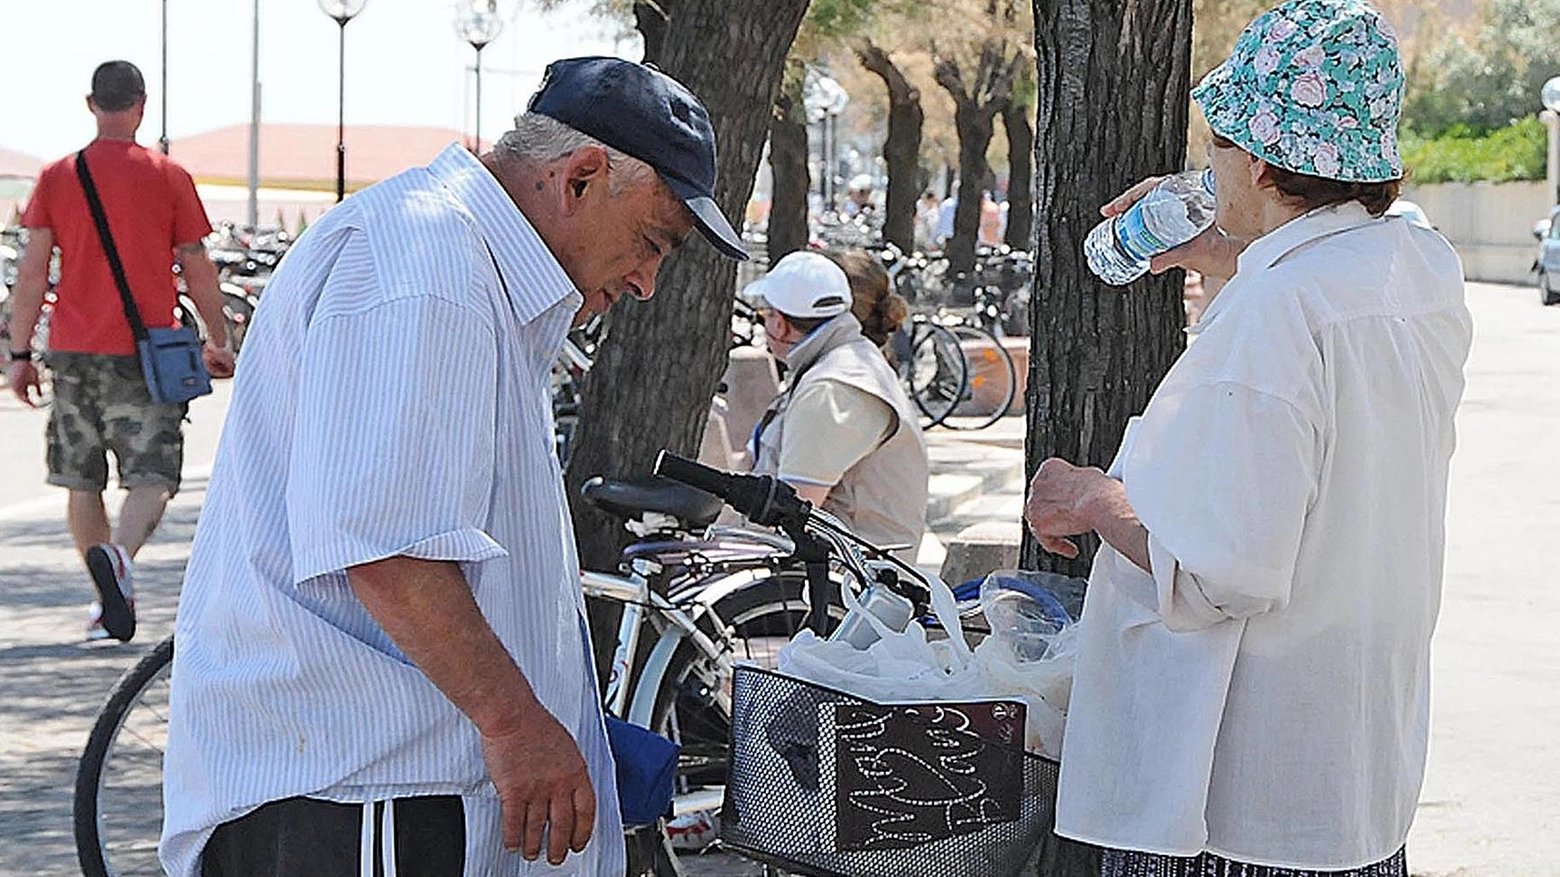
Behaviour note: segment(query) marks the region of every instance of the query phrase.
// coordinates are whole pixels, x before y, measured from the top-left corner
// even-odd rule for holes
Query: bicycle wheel
[[[918,321],[913,323],[909,358],[900,365],[902,382],[908,394],[926,419],[922,426],[926,429],[944,422],[953,412],[966,392],[968,374],[965,358],[960,349],[958,338],[946,328],[929,321]]]
[[[162,823],[162,763],[167,737],[169,678],[173,653],[173,638],[169,635],[118,680],[93,727],[78,767],[73,804],[74,829],[79,863],[85,877],[161,875],[163,871],[156,855]]]
[[[715,696],[716,691],[728,691],[731,683],[729,665],[725,669],[685,640],[674,653],[657,694],[651,728],[681,744],[679,783],[682,790],[724,785],[729,757],[730,717]],[[698,623],[728,649],[732,658],[774,668],[778,652],[807,623],[808,605],[804,598],[805,576],[800,570],[786,570],[736,591],[714,603],[712,620],[708,615]],[[836,625],[845,617],[845,607],[837,594],[828,612]]]
[[[1016,369],[1011,356],[997,337],[982,327],[966,324],[946,327],[957,339],[968,373],[963,393],[953,411],[942,421],[943,425],[956,430],[976,430],[989,426],[1007,414],[1011,407],[1016,391]]]

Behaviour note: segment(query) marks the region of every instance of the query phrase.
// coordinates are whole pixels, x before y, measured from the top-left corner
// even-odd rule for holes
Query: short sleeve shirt
[[[129,141],[98,139],[86,148],[88,164],[133,296],[144,323],[151,327],[173,326],[177,293],[173,271],[175,247],[200,240],[212,231],[190,175],[169,158]],[[136,350],[111,270],[77,173],[75,154],[46,165],[40,174],[22,219],[25,228],[48,228],[61,252],[61,274],[57,289],[58,300],[50,319],[50,349],[58,351],[128,355]]]
[[[618,798],[585,624],[576,549],[553,439],[549,369],[582,298],[500,184],[466,148],[452,144],[431,164],[382,181],[335,207],[301,236],[265,290],[264,316],[248,337],[180,599],[172,706],[163,774],[166,805],[160,856],[169,875],[196,877],[203,848],[214,827],[266,803],[298,795],[354,803],[414,795],[455,794],[464,797],[467,877],[624,873],[622,829],[616,806],[598,806],[593,840],[563,871],[502,850],[501,802],[490,782],[475,727],[398,648],[355,596],[346,569],[389,556],[458,562],[480,610],[543,704],[577,741],[600,803]]]

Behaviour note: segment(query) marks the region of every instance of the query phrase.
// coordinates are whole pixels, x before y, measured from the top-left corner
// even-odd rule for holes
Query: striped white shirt
[[[355,802],[418,794],[460,794],[467,801],[467,875],[623,873],[624,865],[615,785],[586,634],[575,547],[553,441],[548,369],[582,298],[498,182],[465,149],[452,144],[434,162],[368,188],[332,210],[299,240],[269,284],[246,346],[186,576],[178,617],[169,739],[165,763],[163,863],[173,877],[193,877],[212,829],[267,802],[300,795]],[[577,738],[600,804],[592,844],[557,870],[502,850],[499,801],[487,775],[474,726],[404,656],[354,597],[345,568],[397,555],[459,562],[485,616],[544,704]]]

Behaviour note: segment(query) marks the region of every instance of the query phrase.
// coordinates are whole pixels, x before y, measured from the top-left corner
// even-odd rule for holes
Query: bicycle
[[[594,480],[587,485],[587,500],[639,527],[642,535],[624,551],[621,572],[581,571],[584,593],[620,603],[624,609],[604,699],[606,711],[683,743],[674,816],[719,807],[728,747],[731,672],[735,658],[770,664],[778,645],[796,633],[810,607],[806,582],[789,558],[794,548],[789,541],[765,530],[711,526],[722,507],[718,499],[676,485]],[[155,854],[161,823],[161,761],[167,733],[169,681],[175,645],[171,635],[146,654],[117,681],[93,726],[78,769],[72,810],[78,858],[85,877],[162,873]],[[632,875],[665,875],[681,873],[662,825],[630,827],[626,835]],[[836,622],[845,616],[837,595],[828,603],[828,617]],[[839,571],[829,573],[834,592],[848,584]]]

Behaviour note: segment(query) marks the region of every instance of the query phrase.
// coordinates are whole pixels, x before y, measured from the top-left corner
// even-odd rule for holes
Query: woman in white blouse
[[[1197,336],[1127,431],[1109,473],[1048,459],[1034,478],[1025,518],[1045,549],[1074,556],[1072,535],[1096,530],[1105,542],[1094,562],[1080,629],[1082,642],[1063,752],[1056,831],[1104,847],[1102,874],[1112,877],[1336,874],[1407,877],[1404,846],[1423,776],[1428,729],[1429,648],[1441,589],[1448,467],[1471,333],[1458,258],[1438,233],[1383,215],[1402,181],[1396,131],[1403,78],[1395,38],[1378,13],[1360,0],[1292,0],[1252,22],[1228,60],[1193,91],[1216,135],[1210,153],[1218,200],[1216,229],[1155,261],[1158,271],[1179,264],[1230,280],[1194,328]],[[1146,180],[1103,210],[1117,214],[1154,184]]]

